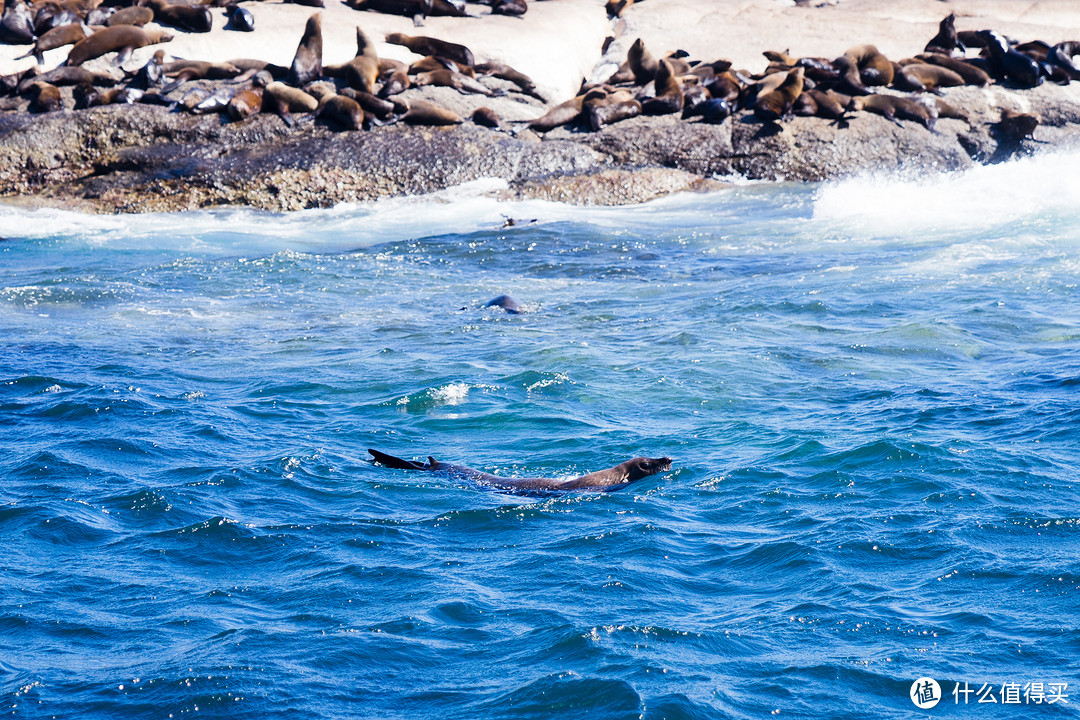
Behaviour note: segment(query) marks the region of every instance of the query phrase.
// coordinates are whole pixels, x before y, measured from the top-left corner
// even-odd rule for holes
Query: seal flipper
[[[401,459],[369,448],[368,451],[373,457],[375,462],[390,468],[399,469],[428,470],[428,467],[418,462]]]

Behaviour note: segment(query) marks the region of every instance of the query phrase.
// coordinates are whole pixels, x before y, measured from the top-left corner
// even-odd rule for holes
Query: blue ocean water
[[[236,210],[117,218],[0,207],[0,712],[15,718],[741,718],[1077,717],[1080,704],[1080,432],[1080,193],[1075,154],[1057,154],[935,178],[863,178],[819,185],[745,184],[711,195],[683,195],[631,208],[576,208],[539,202],[495,203],[475,185],[429,197],[282,215]],[[672,456],[673,469],[616,492],[533,499],[368,463],[368,446],[410,458],[434,457],[505,475],[574,476],[638,455]],[[909,696],[916,678],[935,678],[939,705],[921,711]],[[481,305],[502,292],[517,296],[528,312],[513,316]]]

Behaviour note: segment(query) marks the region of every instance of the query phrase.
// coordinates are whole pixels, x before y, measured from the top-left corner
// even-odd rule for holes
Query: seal
[[[684,105],[684,97],[681,84],[676,76],[671,63],[666,59],[661,59],[657,65],[657,69],[654,75],[655,96],[641,103],[641,113],[648,115],[660,115],[681,112]]]
[[[371,94],[375,92],[375,87],[380,73],[379,68],[379,59],[374,44],[358,25],[356,29],[357,51],[353,59],[341,66],[329,67],[324,69],[327,75],[344,79],[347,86],[353,89]]]
[[[179,29],[195,33],[203,33],[210,32],[212,28],[212,16],[208,8],[181,4],[171,4],[163,0],[146,0],[146,6],[153,10],[153,16],[156,23],[172,26]]]
[[[363,129],[364,112],[360,105],[354,100],[345,96],[336,94],[329,94],[320,99],[315,118],[327,119],[331,125],[347,130],[359,130]]]
[[[77,66],[111,52],[118,52],[117,64],[123,64],[135,48],[172,41],[173,36],[159,28],[143,28],[127,25],[121,25],[102,29],[76,43],[69,52],[67,64],[71,66]]]
[[[991,77],[985,71],[963,60],[938,53],[919,53],[914,59],[927,63],[944,67],[958,74],[963,79],[964,84],[985,87],[991,83]]]
[[[495,97],[504,93],[494,91],[486,87],[478,81],[458,72],[446,69],[420,73],[414,76],[413,83],[415,87],[435,86],[451,87],[463,93],[481,94],[487,97]]]
[[[938,53],[950,56],[955,52],[962,55],[966,48],[959,39],[955,27],[955,13],[951,13],[939,23],[939,29],[937,35],[929,41],[925,47],[924,52]]]
[[[539,132],[546,132],[574,121],[582,114],[584,95],[579,95],[553,107],[542,116],[528,122],[526,127]]]
[[[106,26],[125,25],[132,25],[141,27],[154,20],[155,15],[154,10],[149,7],[137,6],[137,5],[120,9],[109,16],[104,23]]]
[[[637,480],[669,470],[671,466],[671,457],[656,458],[636,457],[610,468],[568,479],[537,477],[513,478],[494,475],[464,466],[441,462],[429,456],[426,464],[394,457],[373,449],[368,449],[375,463],[394,469],[408,469],[436,473],[455,480],[471,481],[490,488],[524,494],[545,494],[572,491],[597,491],[606,492],[620,489]]]
[[[503,294],[496,297],[486,303],[483,307],[485,309],[492,307],[498,307],[504,310],[509,314],[520,314],[522,311],[520,304],[513,296]]]
[[[74,44],[88,37],[93,31],[83,23],[72,23],[52,29],[37,38],[32,49],[23,55],[13,58],[17,60],[33,55],[38,64],[44,64],[43,52]]]
[[[795,102],[803,91],[804,79],[804,69],[799,66],[788,72],[782,83],[774,90],[757,96],[753,109],[756,118],[766,122],[775,122],[790,116]]]
[[[928,92],[939,93],[939,88],[960,86],[965,84],[963,77],[944,66],[926,63],[917,62],[910,64],[897,66],[893,81],[893,87],[900,90],[911,92]]]
[[[918,122],[928,129],[933,130],[936,118],[926,106],[912,99],[892,95],[877,94],[852,97],[847,106],[847,111],[866,110],[878,114],[890,121],[902,126],[897,117]]]
[[[321,13],[315,13],[308,18],[304,33],[298,46],[288,74],[284,81],[288,84],[298,88],[322,77],[322,58],[323,42],[321,22]]]
[[[997,131],[1007,140],[1014,143],[1018,143],[1026,138],[1035,139],[1033,134],[1039,123],[1040,119],[1037,114],[1020,112],[1009,109],[1003,107],[1000,120],[996,125]]]
[[[383,84],[376,95],[383,98],[402,93],[411,86],[411,80],[408,75],[406,64],[400,61],[381,58],[379,64],[380,75],[378,80]]]
[[[58,111],[63,109],[59,89],[55,86],[46,82],[39,80],[31,83],[28,91],[31,101],[28,110],[32,113],[44,113]]]
[[[644,42],[641,38],[637,38],[628,50],[627,57],[627,63],[630,70],[633,74],[635,84],[644,85],[653,80],[659,68],[659,62],[646,48]]]
[[[254,31],[254,16],[251,11],[244,8],[237,4],[232,4],[226,9],[227,23],[224,29],[245,32],[250,32]]]
[[[386,35],[385,39],[387,43],[403,46],[416,54],[424,56],[429,55],[449,59],[461,64],[471,66],[475,65],[475,59],[471,50],[463,45],[425,36],[409,36],[399,33],[391,33]]]
[[[598,87],[586,93],[582,105],[582,115],[590,130],[594,132],[598,131],[604,126],[623,120],[639,116],[642,112],[642,104],[626,90],[619,90],[612,92],[608,92]]]
[[[352,88],[343,88],[339,93],[356,101],[364,111],[366,117],[374,124],[387,124],[394,121],[397,115],[403,115],[408,109],[402,102],[384,99],[363,91]]]
[[[406,113],[400,118],[407,123],[416,125],[439,126],[462,124],[464,121],[458,114],[427,101],[418,99],[411,102]]]
[[[263,90],[262,111],[277,114],[289,128],[295,126],[295,120],[292,116],[293,112],[312,113],[318,109],[318,100],[308,93],[280,82],[271,82]]]
[[[6,4],[3,14],[0,18],[0,42],[8,44],[34,44],[36,34],[32,15],[28,3],[17,1]]]
[[[473,111],[471,118],[474,123],[481,126],[504,132],[509,131],[496,111],[486,106],[482,106]]]
[[[857,66],[863,86],[887,86],[893,81],[894,69],[891,61],[872,44],[865,44],[849,48],[844,54]]]
[[[998,32],[989,30],[978,31],[977,35],[986,42],[986,48],[989,53],[991,62],[999,68],[1006,78],[1025,88],[1032,88],[1041,84],[1044,79],[1038,63],[1033,59],[1011,47],[1007,39]]]

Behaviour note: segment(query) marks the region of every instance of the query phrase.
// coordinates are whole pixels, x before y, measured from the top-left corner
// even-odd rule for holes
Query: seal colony
[[[615,197],[613,168],[658,167],[642,177],[663,178],[669,190],[714,186],[660,170],[673,167],[702,177],[733,172],[752,176],[816,179],[843,171],[843,144],[852,137],[865,144],[873,133],[895,142],[900,136],[861,118],[870,113],[897,127],[921,126],[903,136],[907,154],[942,145],[939,120],[947,120],[956,148],[944,167],[1003,159],[1032,149],[1043,133],[1040,114],[1025,93],[1078,79],[1080,42],[1064,39],[1017,41],[992,28],[958,28],[954,13],[941,20],[937,33],[906,57],[888,58],[871,43],[854,44],[838,57],[793,56],[786,50],[765,50],[766,70],[754,73],[722,57],[693,57],[685,51],[649,48],[640,37],[630,44],[619,66],[598,80],[586,78],[570,99],[548,98],[528,74],[455,41],[418,32],[370,36],[358,14],[355,56],[346,62],[325,64],[322,13],[310,14],[289,65],[258,58],[233,58],[227,61],[169,57],[169,44],[176,33],[205,31],[208,5],[154,2],[126,7],[103,6],[102,0],[6,1],[1,39],[31,46],[26,54],[39,58],[68,44],[67,59],[53,69],[40,66],[0,76],[0,108],[20,118],[6,126],[24,134],[47,127],[60,134],[64,125],[79,127],[86,109],[128,105],[130,133],[143,138],[118,144],[122,158],[80,147],[85,170],[68,169],[65,180],[82,185],[68,190],[52,182],[49,194],[82,196],[96,208],[164,209],[135,199],[139,170],[152,174],[141,187],[214,185],[220,192],[190,198],[185,206],[241,202],[280,209],[291,208],[223,191],[238,184],[235,161],[249,128],[277,143],[255,176],[277,173],[280,165],[342,164],[308,142],[318,131],[380,135],[391,126],[443,127],[464,135],[440,162],[451,162],[472,143],[505,157],[521,192],[573,201],[588,184],[567,179],[583,168],[606,172],[604,202],[632,202],[644,199],[633,193]],[[0,124],[0,155],[9,144],[8,158],[45,174],[0,173],[0,193],[32,192],[53,179],[52,160],[39,158]],[[135,159],[128,147],[161,148],[200,140],[220,144],[205,162],[156,166],[167,152],[148,150]],[[832,138],[835,162],[804,163],[793,152],[805,137]],[[423,18],[437,13],[419,4],[353,3],[351,7]],[[341,170],[374,186],[384,168],[350,159]],[[100,188],[119,166],[124,168],[129,206]],[[616,46],[631,4],[607,8],[615,19],[605,47]],[[314,159],[281,163],[280,153],[303,143]],[[127,57],[138,47],[158,48],[146,63],[124,66]],[[306,200],[300,206],[324,205],[365,196],[347,193]],[[223,127],[193,126],[174,116],[219,117]],[[424,133],[420,162],[447,145]],[[382,140],[356,139],[362,145],[407,144],[401,134]],[[1069,128],[1073,109],[1054,118],[1055,128]],[[770,171],[755,170],[754,154],[771,158]],[[222,12],[231,24],[240,6],[233,4]],[[251,14],[236,30],[248,33],[256,18]],[[409,61],[381,55],[396,47]],[[737,138],[752,149],[733,147]],[[1056,100],[1044,92],[1043,106]],[[217,169],[228,175],[207,179]],[[245,167],[243,183],[254,177]],[[702,151],[683,149],[694,142]]]
[[[636,457],[609,468],[573,478],[561,479],[538,477],[514,478],[494,475],[467,467],[438,461],[429,456],[427,464],[403,459],[369,448],[374,462],[389,468],[415,470],[434,473],[453,479],[473,482],[488,488],[513,492],[518,494],[537,495],[575,491],[594,491],[607,492],[620,489],[635,481],[671,469],[671,459],[667,457],[658,458]]]

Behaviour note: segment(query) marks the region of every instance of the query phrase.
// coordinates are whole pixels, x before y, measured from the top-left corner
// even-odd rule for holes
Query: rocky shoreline
[[[541,198],[577,204],[635,204],[673,192],[722,188],[721,178],[733,176],[767,180],[815,181],[875,171],[916,173],[950,171],[1080,143],[1080,88],[1045,84],[1035,89],[952,88],[948,100],[965,108],[971,122],[940,117],[933,132],[914,122],[896,123],[866,112],[839,124],[812,117],[795,117],[779,129],[742,112],[717,125],[680,121],[671,116],[633,118],[592,133],[559,128],[542,136],[526,129],[514,135],[468,123],[447,127],[389,126],[372,131],[339,133],[308,121],[290,129],[275,115],[259,114],[238,123],[215,116],[197,116],[148,105],[118,105],[38,115],[21,112],[0,113],[0,196],[6,204],[63,207],[96,213],[170,211],[228,205],[283,211],[433,192],[480,178],[502,178],[508,185],[499,195],[508,198]],[[1036,113],[1042,118],[1034,139],[1015,140],[995,131],[1002,107]]]

